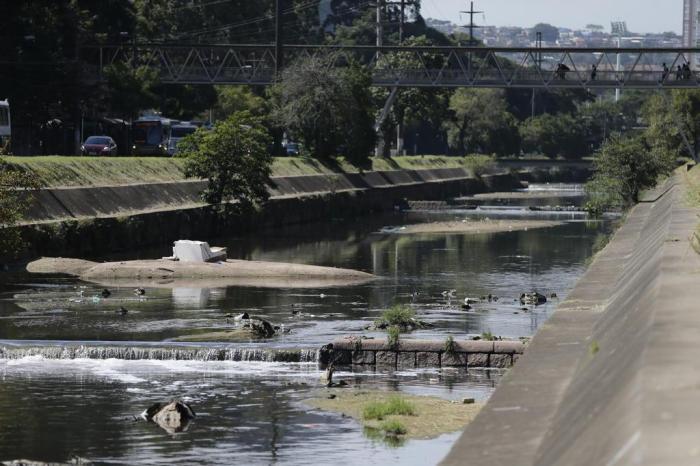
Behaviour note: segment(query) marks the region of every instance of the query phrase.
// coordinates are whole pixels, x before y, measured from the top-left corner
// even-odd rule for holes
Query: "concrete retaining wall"
[[[341,339],[323,347],[318,360],[323,365],[333,362],[337,365],[349,365],[372,366],[379,368],[394,368],[459,367],[506,368],[511,367],[523,352],[524,344],[518,341],[455,341],[453,351],[447,353],[444,341],[416,340],[402,340],[396,347],[392,347],[386,340],[372,339],[363,340]]]
[[[478,179],[470,177],[463,168],[411,171],[368,172],[363,174],[300,176],[273,179],[270,202],[261,211],[241,212],[232,205],[210,206],[201,202],[199,193],[204,186],[203,182],[164,183],[113,187],[71,188],[46,189],[40,193],[21,230],[30,247],[22,254],[26,258],[41,255],[56,255],[86,257],[143,247],[168,245],[177,239],[188,238],[206,239],[235,235],[255,230],[340,217],[351,218],[374,212],[390,210],[410,199],[441,199],[492,190],[510,190],[520,186],[519,178],[510,174],[486,175]]]
[[[699,464],[700,458],[697,435],[700,430],[700,301],[700,256],[693,251],[690,241],[698,221],[698,210],[686,208],[683,188],[671,180],[658,199],[640,204],[630,212],[627,219],[566,300],[540,329],[517,364],[501,383],[484,409],[468,427],[443,464],[536,465],[542,465]]]

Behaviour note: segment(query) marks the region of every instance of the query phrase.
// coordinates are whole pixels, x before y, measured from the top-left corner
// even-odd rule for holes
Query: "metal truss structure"
[[[328,56],[333,66],[342,67],[352,63],[365,64],[372,70],[373,85],[384,87],[435,87],[510,88],[656,89],[700,87],[700,73],[683,66],[700,53],[700,48],[645,49],[641,48],[504,48],[470,47],[324,46],[284,45],[284,60],[288,63],[299,57]],[[278,68],[274,45],[183,45],[161,44],[86,45],[79,50],[86,77],[99,81],[104,80],[109,66],[147,67],[155,70],[162,83],[197,84],[225,84],[270,85],[276,81]]]

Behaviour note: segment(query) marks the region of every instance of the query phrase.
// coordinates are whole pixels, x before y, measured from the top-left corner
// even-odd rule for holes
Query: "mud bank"
[[[293,283],[300,287],[314,287],[321,283],[330,286],[352,285],[376,279],[374,275],[355,270],[299,264],[257,261],[231,260],[215,263],[194,263],[166,260],[141,260],[99,263],[76,259],[52,258],[43,258],[27,264],[27,271],[31,273],[56,274],[66,274],[78,277],[82,280],[102,284],[118,284],[124,286],[144,286],[159,283],[162,287],[183,285],[212,286],[212,281],[225,286],[267,284],[271,278],[276,284],[280,282]]]
[[[414,407],[414,415],[390,415],[381,420],[392,421],[398,421],[406,427],[406,438],[434,438],[442,434],[456,431],[462,428],[474,419],[483,405],[474,403],[465,404],[461,401],[451,401],[434,397],[409,395],[404,393],[381,391],[357,390],[344,388],[319,391],[318,397],[306,400],[305,404],[321,410],[352,417],[372,429],[380,429],[380,420],[363,420],[363,410],[372,403],[382,403],[397,397]],[[328,397],[332,392],[333,398]]]

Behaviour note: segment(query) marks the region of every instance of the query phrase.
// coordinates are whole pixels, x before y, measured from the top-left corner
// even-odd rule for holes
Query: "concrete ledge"
[[[339,365],[368,365],[387,368],[442,367],[491,367],[504,368],[511,367],[515,360],[514,356],[522,354],[525,349],[525,344],[518,341],[454,341],[454,351],[448,353],[445,349],[445,342],[432,340],[401,340],[397,347],[390,346],[387,340],[378,339],[355,340],[346,338],[337,340],[321,349],[319,361],[322,365],[332,362]]]

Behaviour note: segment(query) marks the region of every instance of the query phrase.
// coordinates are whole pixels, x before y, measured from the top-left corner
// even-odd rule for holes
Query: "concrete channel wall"
[[[686,207],[684,188],[672,179],[658,191],[658,196],[636,206],[608,245],[597,257],[567,299],[540,329],[519,361],[504,379],[474,422],[470,424],[442,464],[448,465],[487,464],[491,466],[534,465],[700,465],[700,357],[700,257],[690,245],[698,220],[698,210]]]
[[[353,365],[405,369],[414,368],[455,367],[510,368],[523,352],[525,345],[519,341],[455,341],[451,351],[447,351],[444,341],[422,340],[402,340],[393,348],[386,339],[340,339],[322,348],[318,360],[323,366],[332,362],[337,365]]]
[[[241,212],[231,205],[212,206],[202,203],[199,195],[205,182],[160,183],[107,187],[57,188],[41,190],[22,227],[25,240],[30,246],[23,254],[26,258],[39,255],[55,255],[88,257],[105,253],[154,246],[165,246],[180,238],[206,239],[236,235],[262,229],[342,217],[351,218],[374,212],[391,210],[411,199],[444,199],[461,195],[489,191],[511,190],[522,186],[519,176],[511,174],[486,175],[475,179],[463,168],[407,170],[273,178],[270,201],[262,210]]]

